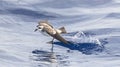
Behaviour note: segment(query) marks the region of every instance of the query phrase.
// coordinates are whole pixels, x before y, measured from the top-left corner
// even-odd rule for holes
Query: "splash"
[[[85,32],[81,32],[79,31],[77,32],[73,32],[66,35],[65,36],[66,40],[67,40],[71,43],[68,45],[64,44],[60,42],[54,42],[54,44],[58,45],[63,46],[72,50],[77,50],[83,53],[84,54],[88,54],[86,55],[91,54],[97,54],[98,52],[102,52],[104,48],[104,46],[100,41],[100,40],[89,35],[85,34],[83,33]]]

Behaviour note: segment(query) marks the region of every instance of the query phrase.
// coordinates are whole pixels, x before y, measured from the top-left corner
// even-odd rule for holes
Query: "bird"
[[[53,51],[53,43],[54,39],[60,40],[59,41],[64,43],[65,44],[69,44],[69,42],[63,38],[60,34],[64,34],[67,33],[65,29],[65,27],[62,27],[58,29],[55,28],[50,24],[49,23],[47,20],[41,20],[43,21],[39,21],[37,26],[35,27],[38,27],[34,30],[35,32],[39,30],[39,31],[47,33],[49,36],[53,37],[52,41],[51,41],[47,43],[52,43],[52,48],[51,48]]]

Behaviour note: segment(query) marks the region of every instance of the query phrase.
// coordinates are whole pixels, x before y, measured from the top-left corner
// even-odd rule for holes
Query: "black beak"
[[[35,29],[34,32],[35,32],[39,29]]]

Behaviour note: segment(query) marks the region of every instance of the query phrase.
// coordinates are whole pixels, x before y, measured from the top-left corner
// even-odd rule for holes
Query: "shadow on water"
[[[71,49],[67,51],[69,52],[67,53],[70,53],[70,50],[77,50],[82,53],[88,55],[95,54],[99,54],[97,53],[103,52],[104,48],[105,49],[104,45],[108,43],[107,40],[108,39],[101,39],[103,40],[97,39],[97,42],[95,38],[95,41],[93,37],[91,40],[88,36],[90,34],[84,34],[84,32],[73,32],[65,35],[70,37],[66,38],[68,37],[65,38],[69,41],[69,44],[65,44],[61,42],[56,41],[52,43],[55,45],[63,46],[63,47]],[[47,51],[42,51],[44,50],[35,49],[37,50],[33,50],[32,53],[32,58],[30,58],[34,61],[36,61],[36,62],[32,64],[36,66],[31,66],[34,67],[68,67],[70,64],[71,63],[69,59],[70,59],[69,55],[62,53],[55,53],[54,49],[52,53],[52,50],[51,52]],[[38,62],[38,64],[35,63]],[[46,63],[47,61],[47,65]]]
[[[31,58],[33,62],[31,66],[34,67],[68,67],[69,66],[71,62],[68,60],[70,59],[69,55],[65,54],[57,53],[56,54],[53,49],[53,52],[36,49],[37,50],[33,50],[32,53],[32,54]],[[103,40],[104,41],[101,41],[103,46],[100,45],[95,43],[76,43],[72,42],[74,43],[71,42],[70,44],[65,44],[61,42],[54,42],[54,45],[57,45],[65,47],[70,49],[71,50],[77,50],[83,53],[84,54],[89,55],[93,54],[97,54],[103,51],[104,49],[104,44],[108,43],[107,42]]]
[[[71,50],[77,50],[83,53],[84,54],[88,55],[93,54],[97,52],[102,52],[104,48],[104,46],[100,46],[99,44],[91,43],[75,43],[65,44],[61,42],[54,42],[55,45],[59,45],[70,49]]]
[[[36,61],[32,63],[32,67],[68,67],[70,65],[70,61],[68,60],[69,58],[69,56],[65,54],[66,55],[62,54],[55,53],[53,52],[45,51],[37,49],[32,51],[32,56],[31,57],[32,61]],[[54,45],[57,45],[65,47],[70,49],[71,50],[77,50],[83,53],[84,54],[88,55],[93,54],[97,54],[98,52],[102,52],[104,48],[104,46],[100,46],[99,44],[91,43],[78,43],[74,44],[76,43],[71,43],[68,45],[61,42],[54,42]]]

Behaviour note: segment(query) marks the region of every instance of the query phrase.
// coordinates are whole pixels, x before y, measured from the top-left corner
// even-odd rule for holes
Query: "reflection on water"
[[[60,55],[55,54],[54,52],[50,52],[39,50],[35,50],[33,51],[32,52],[32,56],[31,57],[32,63],[32,67],[68,67],[69,63],[71,63],[67,60],[68,58],[68,56],[62,55],[58,54]]]

